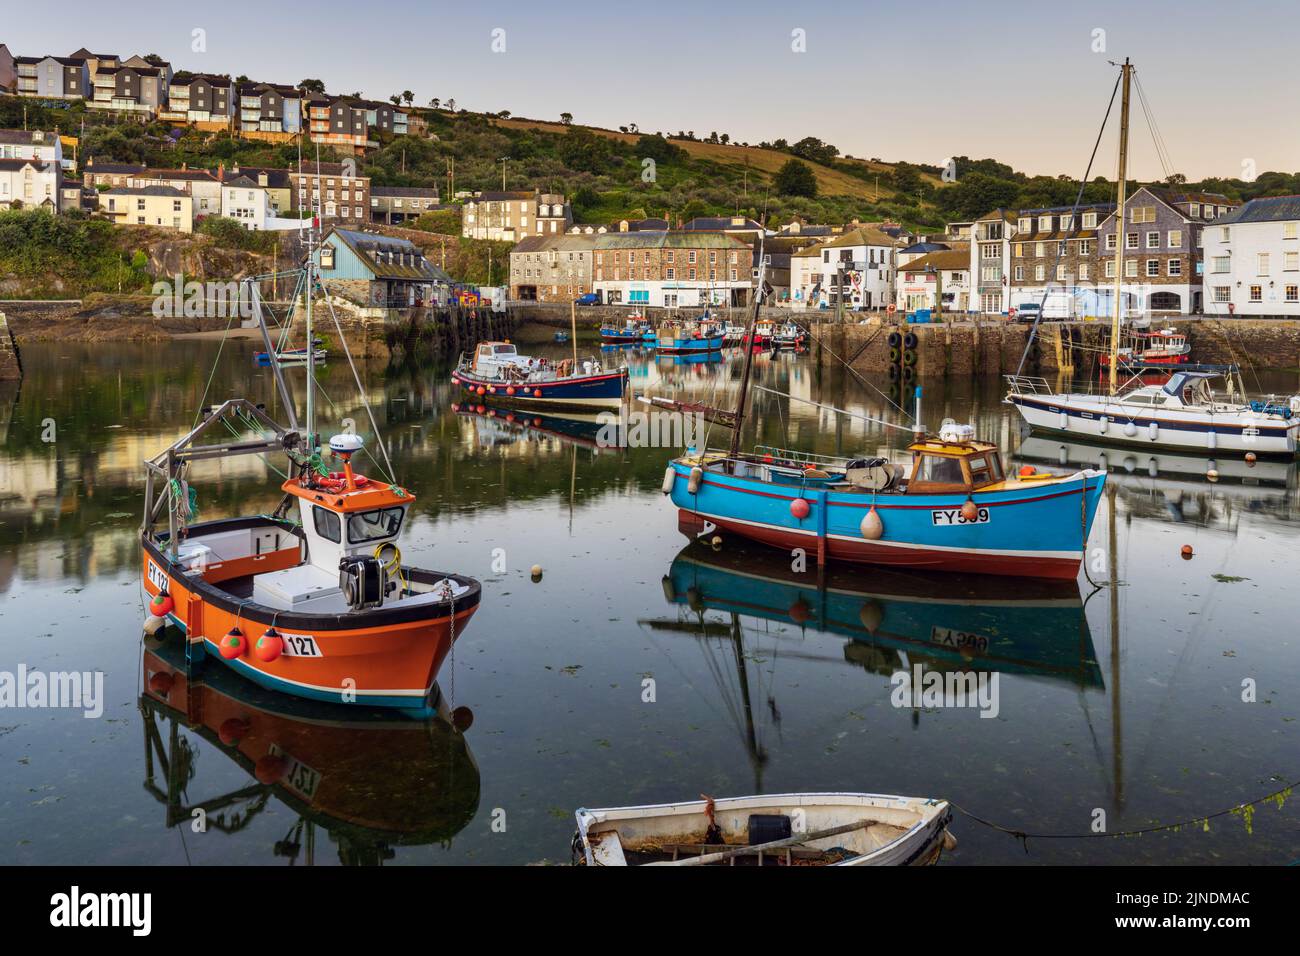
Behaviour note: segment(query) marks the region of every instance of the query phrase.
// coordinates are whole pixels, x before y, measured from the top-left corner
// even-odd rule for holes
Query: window
[[[1285,287],[1285,301],[1289,303],[1295,303],[1300,301],[1300,286],[1294,285],[1289,285]]]
[[[1032,231],[1032,217],[1021,217],[1018,221],[1018,232],[1024,233]]]
[[[1017,265],[1014,269],[1014,278],[1017,283],[1024,281],[1024,266]]]
[[[1094,212],[1091,212],[1082,214],[1082,227],[1085,229],[1092,229],[1097,227],[1097,214]]]
[[[1160,233],[1157,231],[1151,231],[1146,234],[1146,249],[1156,249],[1160,248]]]
[[[1221,241],[1226,242],[1230,241],[1230,227],[1221,227]]]
[[[1160,274],[1160,261],[1157,259],[1148,259],[1146,262],[1146,277],[1158,277]]]
[[[1038,226],[1041,231],[1051,231],[1053,217],[1050,215],[1043,215],[1038,218]]]
[[[1139,248],[1139,234],[1135,232],[1126,234],[1125,245],[1127,249],[1135,250]]]
[[[1069,277],[1066,264],[1058,264],[1056,267],[1056,277],[1057,281],[1067,281]]]
[[[1115,263],[1113,259],[1105,261],[1105,278],[1115,278]]]
[[[1150,223],[1155,221],[1155,206],[1140,206],[1134,207],[1130,210],[1130,222],[1135,223]]]
[[[1200,203],[1191,203],[1189,207],[1190,218],[1200,218]]]
[[[338,514],[320,506],[312,506],[315,528],[318,535],[327,540],[337,543],[341,541],[341,520]]]
[[[1073,214],[1065,214],[1060,217],[1060,229],[1063,231],[1068,230],[1073,228]]]
[[[1044,257],[1046,254],[1046,244],[1043,242],[1035,242],[1035,257],[1040,258]]]
[[[362,543],[396,535],[400,529],[405,509],[399,506],[352,514],[348,519],[348,543]]]
[[[1116,234],[1112,233],[1107,235],[1105,238],[1105,249],[1108,251],[1115,251],[1117,239]]]
[[[922,455],[918,469],[921,481],[949,484],[966,484],[959,459],[926,455]]]
[[[1040,282],[1045,279],[1045,267],[1042,263],[1035,266],[1035,280]]]
[[[1300,226],[1300,223],[1294,222],[1289,222],[1283,223],[1283,239],[1288,239],[1293,240],[1298,238]]]
[[[1262,287],[1258,285],[1251,285],[1249,295],[1250,301],[1254,303],[1262,302]]]
[[[1079,274],[1078,276],[1080,281],[1086,281],[1090,280],[1090,264],[1085,262],[1079,264]]]
[[[1215,256],[1212,261],[1212,272],[1217,273],[1226,273],[1230,272],[1231,266],[1230,267],[1231,260],[1229,256]]]
[[[1131,278],[1137,276],[1137,261],[1134,259],[1125,260],[1125,276]]]
[[[1257,275],[1266,276],[1270,274],[1269,265],[1270,267],[1270,257],[1269,253],[1259,253],[1257,257]]]
[[[1283,271],[1290,272],[1300,270],[1300,252],[1283,252]]]
[[[1230,300],[1230,288],[1226,286],[1214,286],[1214,301],[1217,303],[1228,303]]]
[[[1094,244],[1092,240],[1080,240],[1078,244],[1078,254],[1081,256],[1090,256],[1093,254]]]
[[[1167,261],[1167,274],[1172,277],[1182,276],[1182,259],[1172,258]]]

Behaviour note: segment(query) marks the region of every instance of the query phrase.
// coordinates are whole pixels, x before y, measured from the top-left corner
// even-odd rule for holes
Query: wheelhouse
[[[970,493],[1006,480],[998,447],[990,443],[973,441],[951,442],[941,438],[929,437],[908,446],[913,458],[911,476],[906,489],[909,494],[926,494],[964,492]]]

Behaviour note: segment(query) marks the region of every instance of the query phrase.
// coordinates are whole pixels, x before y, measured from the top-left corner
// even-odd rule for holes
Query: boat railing
[[[754,454],[762,457],[771,456],[774,461],[797,464],[822,464],[844,467],[850,459],[840,456],[829,456],[766,445],[755,445]]]
[[[1046,378],[1039,376],[1004,375],[1011,392],[1015,394],[1052,395],[1054,391]]]

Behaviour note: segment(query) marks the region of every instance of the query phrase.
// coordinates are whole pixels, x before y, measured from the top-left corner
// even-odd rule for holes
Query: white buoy
[[[543,573],[542,565],[536,564],[530,568],[530,575],[533,581],[537,582],[541,580]]]
[[[698,493],[703,476],[703,470],[698,466],[691,468],[688,480],[688,492],[693,495]]]
[[[145,633],[152,636],[158,632],[167,622],[166,618],[150,614],[146,618],[143,625],[143,629]]]
[[[1135,423],[1130,421],[1124,426],[1124,434],[1128,437],[1134,437],[1137,433],[1137,427]]]
[[[1108,428],[1109,420],[1108,416],[1102,415],[1099,420],[1099,430],[1101,434],[1106,434]]]
[[[1061,430],[1068,430],[1069,426],[1069,416],[1065,411],[1061,411],[1059,415],[1059,426]]]
[[[860,530],[864,538],[871,540],[877,540],[881,538],[883,534],[883,522],[873,505],[860,523]]]
[[[675,484],[676,474],[675,470],[671,465],[666,468],[661,490],[664,495],[670,494]]]
[[[1217,449],[1217,432],[1212,429],[1208,432],[1207,441],[1207,447],[1211,450]]]
[[[1157,440],[1159,433],[1159,429],[1156,422],[1150,422],[1148,426],[1148,435],[1150,440],[1153,441]]]

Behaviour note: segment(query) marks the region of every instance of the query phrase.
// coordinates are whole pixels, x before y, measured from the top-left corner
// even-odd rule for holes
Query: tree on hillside
[[[653,158],[657,164],[667,164],[680,161],[686,157],[687,153],[684,149],[669,142],[659,134],[654,135],[641,135],[634,146],[635,155],[641,158]]]
[[[440,98],[435,97],[430,100],[430,107],[436,110],[440,108],[441,102]]]
[[[561,122],[565,125],[571,124],[573,119],[573,115],[569,112],[562,112],[560,115]]]
[[[780,195],[816,198],[818,188],[815,175],[810,167],[797,159],[790,159],[780,168],[773,183]]]
[[[402,99],[409,108],[413,102],[414,94],[411,90],[404,90],[401,95]]]
[[[832,145],[810,136],[800,140],[790,147],[790,151],[795,155],[810,161],[826,164],[833,162],[839,153],[838,149]]]
[[[449,98],[447,101],[447,110],[452,113],[456,112],[456,102],[454,98]]]
[[[401,99],[400,94],[394,94],[389,97],[390,102],[395,106],[400,105]]]
[[[323,80],[312,78],[305,78],[298,83],[297,89],[304,92],[322,95],[327,91]]]

